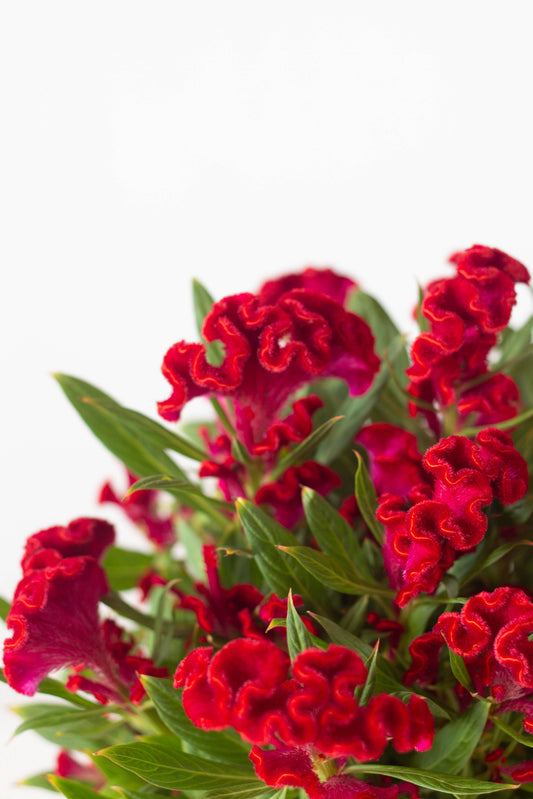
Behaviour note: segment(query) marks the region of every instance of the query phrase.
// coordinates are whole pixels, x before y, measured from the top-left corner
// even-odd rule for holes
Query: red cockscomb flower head
[[[533,602],[522,590],[512,587],[501,587],[491,592],[481,592],[467,601],[460,612],[443,613],[433,629],[441,633],[450,649],[463,657],[475,687],[482,694],[488,689],[490,695],[506,709],[522,710],[527,713],[526,728],[533,727],[533,702],[523,703],[519,701],[533,692],[533,642],[529,639],[533,632]]]
[[[227,297],[215,304],[205,320],[202,335],[208,343],[217,340],[223,344],[226,356],[218,367],[208,362],[205,345],[180,342],[170,348],[163,361],[163,373],[172,385],[172,393],[168,400],[159,403],[159,414],[171,421],[177,420],[185,403],[196,396],[215,395],[221,400],[232,399],[233,409],[228,407],[240,439],[251,453],[269,437],[268,430],[273,423],[279,423],[278,415],[292,394],[304,385],[320,377],[339,377],[345,380],[352,395],[365,393],[379,368],[379,360],[374,351],[374,340],[369,327],[361,318],[347,311],[336,301],[325,295],[301,289],[294,289],[279,296],[274,304],[265,303],[260,295],[242,294]]]
[[[26,695],[33,695],[40,681],[52,671],[68,666],[89,667],[103,676],[113,685],[118,675],[101,636],[97,609],[99,600],[109,589],[104,572],[94,558],[87,556],[61,558],[56,550],[41,550],[35,557],[41,557],[42,568],[30,570],[18,584],[11,609],[5,622],[12,635],[4,644],[5,675],[12,688]]]
[[[294,289],[301,289],[325,295],[344,305],[348,294],[359,289],[358,284],[350,278],[340,275],[328,268],[321,268],[308,267],[298,273],[293,273],[265,282],[259,290],[258,295],[262,303],[269,304],[275,304],[280,296]]]
[[[161,495],[159,491],[142,489],[126,495],[121,498],[113,488],[110,482],[106,482],[101,488],[98,498],[100,504],[110,503],[117,504],[131,521],[158,547],[168,547],[175,543],[176,537],[171,516],[167,513],[162,513],[158,505],[158,500]],[[128,471],[128,489],[139,479]]]
[[[321,755],[334,758],[352,755],[361,761],[380,758],[389,739],[399,752],[429,749],[433,738],[433,719],[424,700],[413,694],[406,706],[395,697],[384,694],[372,697],[366,706],[360,707],[354,695],[355,688],[366,683],[367,671],[360,657],[345,647],[330,645],[327,650],[307,649],[295,657],[290,678],[288,657],[278,647],[265,641],[237,639],[227,644],[212,657],[212,649],[194,649],[177,668],[174,687],[183,687],[183,707],[192,722],[205,729],[222,729],[230,725],[252,744],[311,748]]]
[[[402,607],[414,596],[422,592],[432,593],[458,553],[467,551],[478,544],[484,537],[488,523],[484,510],[497,498],[505,505],[514,503],[524,495],[528,485],[527,464],[514,447],[512,440],[504,431],[488,428],[477,434],[475,442],[461,436],[452,436],[442,439],[427,451],[423,459],[423,465],[430,478],[428,485],[418,484],[408,499],[389,494],[381,495],[376,517],[385,525],[384,561],[391,586],[399,590],[395,601]]]
[[[412,364],[407,371],[411,381],[409,389],[413,396],[442,407],[459,401],[459,427],[470,414],[470,423],[476,425],[493,424],[516,415],[519,405],[518,389],[510,377],[492,376],[485,387],[482,382],[468,388],[468,382],[488,373],[488,352],[496,344],[497,336],[508,324],[512,308],[516,301],[515,282],[529,282],[530,275],[522,264],[499,250],[477,245],[452,256],[450,260],[458,268],[456,277],[434,281],[427,287],[420,311],[429,323],[429,331],[421,333],[413,343],[411,351]],[[435,411],[418,409],[414,403],[410,412],[425,415],[431,428],[438,433],[441,426]]]
[[[70,522],[66,527],[56,526],[46,529],[34,534],[27,539],[21,565],[24,573],[34,568],[42,568],[38,564],[38,555],[44,550],[53,550],[62,558],[90,556],[100,563],[108,548],[115,542],[115,530],[107,521],[91,518],[79,518]]]

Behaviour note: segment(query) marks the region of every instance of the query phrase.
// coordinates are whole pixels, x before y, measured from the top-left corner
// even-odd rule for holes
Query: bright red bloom
[[[496,344],[497,336],[508,324],[512,308],[516,301],[515,282],[529,282],[529,273],[522,264],[499,250],[476,245],[466,251],[456,254],[450,259],[457,269],[456,277],[434,281],[427,287],[421,309],[429,324],[429,331],[421,333],[414,342],[411,350],[412,366],[406,371],[411,380],[409,389],[413,396],[442,407],[458,402],[458,427],[470,416],[470,422],[476,425],[493,424],[516,415],[519,405],[519,393],[510,377],[496,376],[490,377],[486,385],[482,382],[465,390],[461,387],[473,379],[488,374],[488,352]],[[413,403],[411,411],[425,415],[432,429],[438,433],[440,424],[435,412],[418,409]]]
[[[56,526],[43,530],[31,536],[27,539],[21,565],[24,572],[36,568],[41,568],[38,564],[38,555],[44,550],[53,550],[62,558],[82,556],[90,556],[100,563],[106,551],[114,542],[115,538],[114,528],[107,521],[91,518],[79,518],[70,522],[66,527]]]
[[[399,427],[384,422],[370,424],[362,428],[354,439],[367,450],[369,457],[369,474],[378,496],[385,493],[406,497],[416,485],[428,482],[428,477],[422,466],[422,456],[419,450],[415,435]]]
[[[113,488],[110,482],[106,482],[101,489],[97,501],[102,504],[107,503],[117,504],[131,521],[158,547],[167,547],[175,543],[176,537],[171,516],[161,511],[158,501],[161,495],[157,490],[138,490],[121,498]],[[128,470],[128,489],[139,479]]]
[[[505,704],[505,709],[524,710],[527,714],[526,720],[529,725],[533,723],[533,702],[524,704],[519,701],[533,692],[533,641],[529,640],[533,632],[533,602],[522,590],[512,587],[501,587],[492,592],[482,592],[469,599],[460,612],[443,613],[435,626],[434,630],[441,633],[450,649],[462,656],[477,691],[483,694],[487,688],[496,701]]]
[[[280,296],[294,289],[303,289],[325,295],[344,305],[348,294],[358,289],[358,285],[350,278],[340,275],[329,269],[320,269],[309,267],[298,273],[288,274],[264,283],[259,291],[258,295],[264,304],[274,304]]]
[[[345,647],[331,645],[327,650],[309,649],[299,654],[292,665],[292,678],[289,677],[289,661],[284,652],[270,642],[236,638],[212,656],[212,649],[194,649],[179,665],[175,675],[175,687],[184,686],[183,706],[192,722],[205,729],[221,729],[231,725],[245,738],[254,744],[293,747],[311,747],[323,756],[335,758],[352,755],[361,761],[380,758],[389,738],[398,752],[423,751],[431,746],[433,735],[433,720],[425,701],[413,694],[407,706],[395,697],[384,694],[372,697],[366,706],[360,707],[354,695],[355,688],[365,683],[367,671],[360,657]]]
[[[12,637],[6,640],[4,646],[5,675],[12,688],[26,695],[33,695],[40,681],[52,671],[67,666],[90,667],[112,683],[116,681],[116,671],[101,637],[97,610],[99,599],[109,591],[105,574],[94,558],[83,556],[62,558],[53,550],[41,550],[39,556],[49,553],[48,565],[28,572],[18,584],[11,609],[6,621],[8,629],[12,631]]]
[[[381,495],[376,517],[385,525],[384,561],[391,586],[400,590],[395,601],[402,607],[414,596],[421,592],[432,593],[458,553],[466,551],[477,545],[484,537],[488,523],[484,510],[496,498],[506,505],[514,503],[524,495],[528,484],[527,464],[515,449],[511,438],[506,433],[489,427],[478,434],[475,442],[461,436],[452,436],[442,439],[427,451],[423,459],[423,465],[430,478],[428,483],[415,486],[407,498],[390,494]]]
[[[170,348],[163,361],[163,373],[172,385],[172,394],[168,400],[159,404],[159,413],[168,420],[177,420],[185,403],[194,397],[212,394],[232,400],[235,426],[240,439],[250,452],[268,437],[268,431],[291,395],[305,384],[320,377],[340,377],[346,381],[352,395],[361,394],[368,389],[379,366],[379,360],[374,352],[374,339],[367,324],[359,317],[345,310],[339,303],[327,296],[302,289],[295,289],[278,296],[274,305],[264,302],[260,295],[242,294],[227,297],[215,304],[205,320],[202,334],[207,342],[219,341],[224,345],[225,357],[219,367],[208,363],[205,345],[180,342]]]

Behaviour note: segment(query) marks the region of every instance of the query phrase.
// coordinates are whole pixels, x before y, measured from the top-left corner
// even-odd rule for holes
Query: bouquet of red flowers
[[[55,375],[65,394],[95,435],[125,466],[128,484],[123,491],[106,483],[99,501],[118,504],[151,542],[148,553],[121,548],[111,523],[86,517],[29,536],[13,603],[2,602],[9,632],[4,645],[4,680],[19,693],[55,697],[19,708],[23,721],[17,731],[33,729],[60,746],[54,773],[28,779],[72,799],[139,799],[169,796],[252,799],[402,799],[446,794],[459,797],[496,793],[516,797],[533,793],[533,565],[533,497],[526,492],[533,461],[533,317],[517,330],[508,326],[518,283],[529,283],[528,270],[500,250],[477,245],[450,258],[454,273],[421,289],[416,315],[420,331],[410,347],[380,304],[352,280],[326,269],[306,269],[265,283],[258,292],[233,295],[214,302],[200,283],[193,288],[202,343],[173,343],[162,361],[171,392],[158,406],[160,417],[174,424],[190,399],[207,397],[214,411],[210,419],[175,430],[124,406],[90,384],[65,374]]]

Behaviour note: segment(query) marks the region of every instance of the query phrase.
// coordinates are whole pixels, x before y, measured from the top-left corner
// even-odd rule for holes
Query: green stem
[[[154,631],[158,623],[155,617],[144,613],[131,606],[122,599],[118,593],[112,591],[104,596],[101,601],[107,606],[123,617],[131,620]],[[180,638],[188,637],[192,632],[192,626],[181,627],[167,620],[160,621],[162,631],[167,634],[171,634],[175,637]]]

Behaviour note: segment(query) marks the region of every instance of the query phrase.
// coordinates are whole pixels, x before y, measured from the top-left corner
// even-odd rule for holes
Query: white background
[[[94,504],[101,480],[120,471],[72,411],[49,374],[55,370],[75,374],[101,387],[126,404],[151,415],[168,390],[158,370],[164,352],[176,339],[196,337],[189,297],[191,277],[199,277],[216,297],[256,288],[263,279],[306,265],[330,265],[357,278],[366,290],[378,295],[405,329],[416,297],[416,282],[446,274],[445,259],[453,251],[477,242],[499,247],[533,267],[532,201],[533,165],[531,3],[526,0],[503,3],[484,0],[340,2],[113,2],[1,2],[0,7],[0,162],[1,337],[2,521],[1,593],[9,597],[19,577],[19,556],[27,534],[89,513],[119,518]],[[5,711],[0,722],[0,796],[15,799],[41,796],[41,792],[12,786],[20,776],[53,767],[54,752],[29,733],[7,743],[17,719]],[[20,699],[1,685],[2,708]]]

